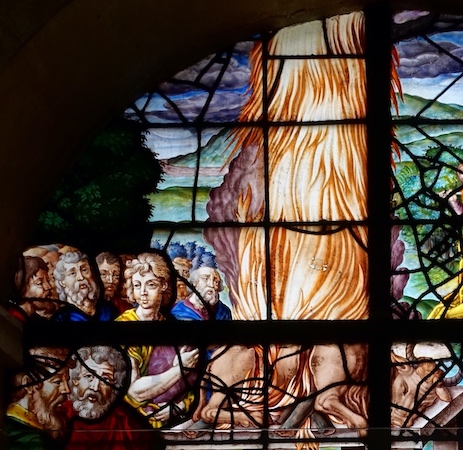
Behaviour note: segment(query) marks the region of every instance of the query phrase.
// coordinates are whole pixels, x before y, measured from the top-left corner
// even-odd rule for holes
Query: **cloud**
[[[236,120],[242,107],[247,99],[247,89],[251,70],[248,66],[248,56],[254,42],[242,42],[235,46],[230,60],[211,99],[211,90],[219,78],[224,66],[225,53],[219,53],[215,55],[211,55],[186,69],[176,74],[171,81],[163,83],[159,86],[159,91],[169,99],[169,101],[157,94],[153,95],[145,110],[146,118],[152,123],[180,122],[181,119],[173,106],[170,102],[174,103],[184,117],[190,122],[196,120],[203,112],[205,120],[215,121],[219,122]],[[141,109],[148,98],[146,94],[143,99],[138,101],[137,106]],[[207,111],[203,111],[207,104]]]
[[[400,65],[398,69],[399,76],[402,78],[433,78],[443,74],[463,72],[463,49],[451,42],[445,41],[439,42],[440,46],[462,62],[460,62],[441,52],[435,47],[429,43],[423,40],[413,39],[415,40],[400,42],[397,46],[400,61]]]
[[[433,78],[442,74],[455,73],[463,72],[463,49],[452,42],[448,41],[440,41],[438,45],[448,52],[452,54],[454,58],[445,54],[433,45],[422,39],[414,39],[409,41],[403,41],[396,45],[399,54],[400,64],[398,69],[400,78]],[[454,60],[455,58],[461,61]]]

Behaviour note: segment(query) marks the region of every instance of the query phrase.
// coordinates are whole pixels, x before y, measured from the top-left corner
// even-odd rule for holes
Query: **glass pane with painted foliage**
[[[29,247],[23,252],[16,277],[17,295],[9,310],[22,321],[44,327],[89,325],[91,334],[111,321],[109,329],[122,334],[83,344],[76,333],[74,342],[66,348],[31,345],[24,369],[12,380],[13,393],[7,415],[10,438],[18,443],[36,433],[45,443],[76,449],[106,442],[114,449],[193,446],[206,449],[213,443],[221,448],[364,448],[368,425],[369,389],[367,382],[368,343],[336,341],[331,337],[322,342],[293,338],[282,343],[270,339],[248,339],[245,346],[232,334],[218,343],[207,335],[207,344],[177,343],[156,342],[162,335],[191,325],[218,330],[251,321],[278,323],[282,321],[368,319],[366,67],[363,13],[355,13],[295,26],[254,38],[204,59],[142,97],[126,110],[125,119],[144,128],[143,143],[161,163],[162,179],[148,196],[152,234],[144,249],[126,247],[124,252],[97,239],[93,248],[79,248],[59,243]],[[146,325],[150,331],[141,339],[137,331]],[[97,182],[90,192],[98,199]]]
[[[461,303],[462,289],[461,222],[460,217],[463,211],[460,195],[462,185],[463,151],[461,147],[461,138],[463,130],[463,17],[448,16],[423,12],[405,12],[395,16],[396,54],[396,76],[393,81],[396,88],[396,101],[393,110],[394,134],[393,141],[391,214],[393,221],[391,240],[391,252],[393,312],[395,318],[420,319],[463,318]]]
[[[383,321],[390,305],[370,307],[370,256],[375,243],[367,241],[376,226],[388,232],[390,223],[373,223],[367,201],[373,183],[366,173],[371,169],[367,105],[367,59],[363,13],[354,13],[295,26],[251,39],[204,59],[142,97],[126,110],[125,120],[143,128],[144,144],[163,170],[162,181],[153,183],[152,192],[139,192],[153,208],[148,218],[150,235],[143,246],[118,248],[104,240],[104,231],[89,249],[59,244],[34,246],[24,251],[16,279],[18,291],[10,310],[19,319],[37,324],[35,330],[72,330],[72,345],[67,349],[31,346],[24,370],[13,380],[13,394],[8,415],[12,440],[35,434],[71,450],[107,442],[114,449],[130,448],[267,449],[365,448],[379,429],[374,417],[379,393],[389,392],[389,378],[377,380],[393,366],[392,394],[383,401],[383,431],[394,425],[393,439],[409,446],[409,436],[400,434],[400,427],[424,427],[415,420],[434,416],[427,410],[429,391],[439,392],[444,378],[451,378],[461,362],[458,345],[445,346],[449,354],[422,353],[422,349],[434,346],[397,344],[389,351],[393,327],[380,334],[374,328]],[[422,104],[407,91],[406,54],[399,44],[396,48],[405,66],[394,67],[392,82],[399,96],[396,115],[391,246],[394,313],[397,317],[427,318],[438,301],[450,303],[460,291],[459,233],[453,195],[458,193],[460,155],[455,148],[461,123],[446,123],[437,133],[431,122],[416,127],[416,120],[429,121],[436,111],[456,112],[456,105]],[[423,13],[397,15],[393,33],[414,32],[413,19],[427,16]],[[411,397],[396,387],[400,372],[407,368],[421,376],[409,389]],[[82,191],[83,200],[98,199],[98,183]],[[457,408],[456,397],[440,399],[440,406]],[[379,368],[373,364],[379,349],[384,350]],[[398,98],[385,81],[385,97]],[[410,161],[417,165],[418,176],[410,176]],[[423,154],[420,141],[435,143]],[[89,335],[79,334],[79,325],[88,325]],[[451,89],[458,87],[458,76],[451,75]],[[141,171],[133,170],[126,178],[137,179]],[[389,140],[384,151],[388,171]],[[387,256],[383,278],[388,286]],[[96,337],[100,328],[111,333]],[[191,343],[201,335],[203,344]],[[255,336],[262,325],[267,332]],[[386,218],[388,192],[385,181]],[[450,239],[436,239],[442,233]]]

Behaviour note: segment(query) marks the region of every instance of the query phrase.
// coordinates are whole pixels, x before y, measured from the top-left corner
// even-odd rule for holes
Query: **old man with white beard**
[[[87,256],[79,251],[72,251],[61,255],[56,265],[54,272],[54,276],[57,290],[61,301],[65,302],[64,307],[59,310],[53,318],[56,321],[111,321],[117,314],[115,310],[106,302],[100,301],[100,291]]]
[[[221,277],[218,271],[211,267],[201,267],[191,272],[189,281],[194,289],[190,296],[176,304],[173,308],[171,312],[174,317],[179,320],[231,320],[232,318],[230,309],[220,300],[219,294],[223,289],[223,285]]]
[[[118,392],[122,387],[126,377],[126,363],[122,355],[115,349],[105,346],[97,346],[95,347],[84,347],[78,350],[78,357],[76,357],[76,367],[70,370],[70,384],[71,392],[70,397],[73,403],[73,409],[77,412],[80,417],[87,419],[97,419],[107,412],[117,396]]]
[[[72,433],[66,448],[70,450],[88,450],[94,448],[100,450],[123,450],[127,448],[139,450],[151,448],[153,444],[148,434],[139,431],[148,428],[148,424],[130,406],[123,402],[122,398],[126,392],[130,367],[124,355],[117,349],[112,346],[99,346],[81,347],[72,358],[76,365],[70,371],[70,377],[69,384],[70,392],[69,396],[73,414]]]

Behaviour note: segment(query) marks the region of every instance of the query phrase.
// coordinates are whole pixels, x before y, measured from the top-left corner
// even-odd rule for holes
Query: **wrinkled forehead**
[[[28,281],[31,282],[41,279],[48,279],[48,272],[43,269],[39,269],[36,273],[31,276]]]
[[[50,383],[54,383],[56,381],[67,381],[69,378],[69,371],[68,367],[64,367],[61,369],[52,376],[46,380]]]
[[[215,279],[216,279],[220,280],[220,276],[218,272],[213,268],[207,267],[202,267],[204,268],[200,268],[195,271],[198,278],[203,277],[211,277],[211,276]]]
[[[82,372],[86,372],[95,373],[100,376],[114,376],[114,367],[107,361],[103,361],[99,363],[95,362],[92,358],[88,358],[90,359],[85,360],[82,366]]]

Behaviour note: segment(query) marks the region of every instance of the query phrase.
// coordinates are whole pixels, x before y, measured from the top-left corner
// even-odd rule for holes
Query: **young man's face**
[[[143,309],[157,309],[161,306],[163,294],[167,287],[165,283],[160,278],[155,276],[152,272],[142,275],[140,273],[136,273],[132,276],[133,294],[135,300]]]

